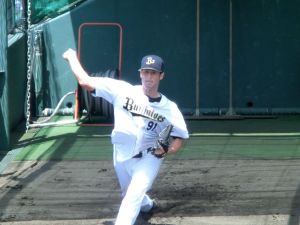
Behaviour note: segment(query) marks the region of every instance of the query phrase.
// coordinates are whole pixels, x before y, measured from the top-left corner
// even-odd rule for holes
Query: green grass
[[[247,160],[256,159],[300,159],[300,134],[298,128],[300,124],[300,117],[284,117],[276,119],[255,119],[232,121],[212,121],[204,120],[188,121],[188,126],[191,136],[185,143],[182,149],[177,154],[168,156],[168,159],[205,159],[209,160],[222,159],[226,160],[235,159]],[[58,127],[47,127],[30,131],[22,136],[16,144],[16,148],[23,148],[16,156],[15,160],[112,160],[112,146],[110,140],[110,133],[113,127],[80,126],[71,125]]]
[[[42,128],[31,138],[18,143],[20,145],[24,145],[24,149],[16,156],[15,160],[104,160],[111,159],[112,151],[112,144],[111,146],[109,135],[101,134],[103,128],[99,127],[84,127],[72,125],[70,126],[54,127]]]

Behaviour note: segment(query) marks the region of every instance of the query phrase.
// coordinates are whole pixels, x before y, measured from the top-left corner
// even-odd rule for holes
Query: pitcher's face
[[[140,72],[140,76],[142,84],[145,89],[153,89],[158,90],[158,88],[160,80],[162,80],[164,76],[164,73],[159,72],[154,70],[144,69],[143,68]]]

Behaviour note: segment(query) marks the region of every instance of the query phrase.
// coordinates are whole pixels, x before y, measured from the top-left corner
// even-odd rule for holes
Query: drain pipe
[[[231,116],[236,115],[236,114],[233,108],[233,80],[232,63],[233,59],[232,58],[232,25],[233,21],[232,14],[232,0],[229,0],[229,108],[226,114],[227,116]]]
[[[195,108],[196,106],[195,112],[195,116],[200,116],[200,105],[199,100],[200,96],[200,87],[199,89],[200,81],[200,67],[199,63],[200,57],[200,0],[197,0],[196,11],[196,64],[195,62],[196,68],[196,77],[195,82],[196,86],[195,87]]]

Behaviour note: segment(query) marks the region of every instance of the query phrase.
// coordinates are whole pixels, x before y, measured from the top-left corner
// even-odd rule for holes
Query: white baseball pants
[[[115,225],[133,225],[135,222],[140,210],[145,211],[149,211],[152,207],[153,201],[146,193],[151,188],[154,181],[158,174],[161,164],[163,160],[155,157],[150,153],[143,152],[142,158],[134,158],[127,160],[123,162],[117,162],[115,155],[115,150],[114,153],[114,166],[120,185],[123,199],[119,210]]]

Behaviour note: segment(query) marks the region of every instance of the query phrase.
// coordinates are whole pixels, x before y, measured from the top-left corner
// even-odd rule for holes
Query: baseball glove
[[[167,154],[170,144],[170,135],[173,128],[173,125],[169,125],[166,127],[159,133],[158,138],[156,142],[154,147],[152,148],[150,148],[151,154],[158,158],[162,158]]]

